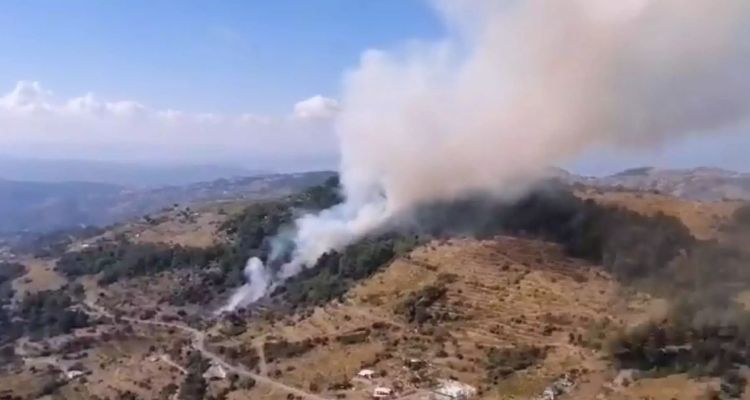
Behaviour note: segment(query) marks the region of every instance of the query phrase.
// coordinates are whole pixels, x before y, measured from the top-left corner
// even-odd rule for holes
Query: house
[[[368,369],[362,369],[362,370],[358,372],[357,376],[361,378],[370,379],[370,380],[374,378],[375,374],[376,373],[372,370]]]
[[[448,398],[455,400],[468,400],[475,396],[477,391],[473,386],[454,380],[440,380],[438,387],[434,390],[434,394],[433,398],[437,400],[445,400]]]
[[[69,370],[65,372],[65,375],[68,380],[71,380],[76,378],[85,374],[83,371],[77,370]]]
[[[219,380],[227,378],[227,371],[219,364],[214,363],[203,373],[203,378],[209,380]]]
[[[393,396],[393,390],[389,388],[385,387],[376,387],[373,392],[372,398],[379,399],[389,398]]]

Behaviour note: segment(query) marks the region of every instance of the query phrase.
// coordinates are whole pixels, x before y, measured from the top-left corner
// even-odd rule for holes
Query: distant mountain
[[[60,160],[24,159],[5,157],[0,157],[0,178],[21,181],[48,182],[67,182],[71,181],[105,183],[134,187],[150,187],[168,185],[180,185],[213,180],[226,177],[243,177],[262,174],[262,171],[254,171],[239,167],[222,165],[168,165],[82,160]]]
[[[183,204],[206,201],[267,198],[283,195],[318,184],[333,176],[334,172],[312,172],[292,174],[275,174],[241,178],[221,179],[187,185],[166,186],[152,189],[132,189],[117,185],[83,182],[46,183],[0,180],[0,233],[29,232],[45,232],[82,226],[103,226],[156,211],[176,203]]]
[[[688,199],[704,201],[715,201],[725,199],[750,200],[750,174],[731,171],[715,168],[702,167],[690,169],[662,169],[650,167],[642,167],[626,170],[606,177],[584,177],[568,174],[559,173],[558,177],[570,182],[576,182],[596,186],[612,188],[617,187],[634,190],[654,191]]]
[[[94,224],[100,219],[90,210],[106,208],[114,198],[122,192],[123,188],[115,185],[79,182],[55,183],[23,182],[6,180],[0,180],[0,232],[7,231],[50,229],[54,229],[82,224]]]

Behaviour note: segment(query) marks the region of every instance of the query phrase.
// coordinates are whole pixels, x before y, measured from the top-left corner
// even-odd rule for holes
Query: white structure
[[[215,363],[211,363],[213,364],[204,372],[203,377],[208,380],[224,379],[227,377],[227,373],[225,369],[220,365]]]
[[[473,386],[454,380],[439,380],[439,385],[434,391],[436,395],[432,397],[437,400],[446,400],[446,398],[457,400],[468,400],[475,396],[477,391]]]
[[[550,388],[548,388],[544,390],[541,397],[542,400],[555,400],[557,396],[554,390]]]
[[[84,375],[84,373],[83,371],[75,370],[69,370],[65,372],[65,376],[70,380],[74,379],[80,376]]]
[[[427,364],[426,362],[420,359],[414,358],[412,358],[406,361],[406,365],[411,369],[415,370],[423,368],[428,365]]]
[[[555,381],[548,387],[546,388],[540,396],[535,397],[535,400],[556,400],[561,396],[569,392],[575,385],[571,378],[566,374],[561,377]]]
[[[373,379],[375,375],[375,373],[373,370],[367,369],[362,369],[362,370],[358,372],[357,376],[362,378],[369,379]]]
[[[378,399],[389,398],[393,396],[393,390],[389,388],[385,387],[376,387],[373,392],[373,398]]]

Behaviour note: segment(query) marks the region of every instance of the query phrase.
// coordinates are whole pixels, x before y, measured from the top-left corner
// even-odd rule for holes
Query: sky
[[[336,167],[338,145],[332,126],[340,105],[338,97],[344,73],[356,67],[364,51],[374,48],[391,49],[413,40],[430,41],[444,36],[446,29],[425,0],[285,0],[263,1],[134,0],[124,1],[77,0],[5,0],[0,7],[0,156],[27,158],[82,159],[152,162],[233,164],[255,169],[304,170]],[[683,167],[709,165],[750,171],[750,139],[731,131],[717,139],[697,140],[636,156],[614,150],[593,153],[568,166],[581,173],[598,174],[643,164]]]

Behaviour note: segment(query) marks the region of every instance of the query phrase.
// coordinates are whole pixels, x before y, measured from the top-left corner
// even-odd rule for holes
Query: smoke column
[[[243,306],[255,302],[264,296],[271,286],[271,276],[260,259],[253,257],[248,260],[244,270],[247,283],[238,289],[232,296],[227,304],[217,312],[231,311],[239,306]]]
[[[432,43],[413,42],[391,52],[371,50],[364,53],[359,66],[345,76],[337,128],[342,156],[340,171],[346,202],[316,215],[307,215],[296,221],[293,258],[275,279],[286,279],[312,263],[326,251],[345,246],[420,203],[435,200],[449,200],[471,191],[484,191],[507,197],[519,194],[542,175],[547,166],[567,162],[586,151],[607,146],[633,150],[664,145],[673,140],[733,126],[747,119],[750,103],[750,0],[584,0],[472,1],[446,0],[433,2],[447,27],[448,37]]]

